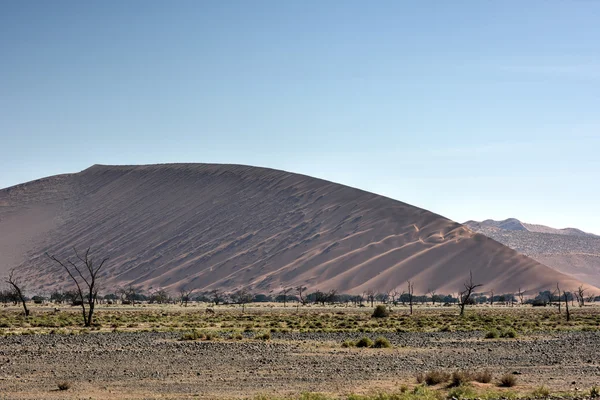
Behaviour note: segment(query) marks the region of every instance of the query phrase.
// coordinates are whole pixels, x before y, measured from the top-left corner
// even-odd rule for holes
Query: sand
[[[564,289],[576,288],[581,282],[546,266],[460,224],[426,210],[375,194],[311,177],[270,169],[236,165],[190,164],[139,166],[94,166],[79,173],[47,178],[0,191],[0,274],[15,266],[29,276],[30,287],[45,290],[66,285],[65,275],[42,255],[47,251],[60,257],[72,256],[72,247],[83,249],[91,246],[98,257],[111,257],[102,277],[105,290],[109,291],[120,285],[131,283],[147,289],[162,287],[173,290],[185,287],[199,290],[247,288],[264,293],[299,284],[322,290],[334,289],[344,293],[361,293],[370,289],[383,291],[405,286],[407,280],[414,281],[415,294],[433,289],[445,293],[456,293],[472,269],[476,283],[484,283],[483,291],[516,292],[519,287],[532,293],[552,287],[559,281]]]

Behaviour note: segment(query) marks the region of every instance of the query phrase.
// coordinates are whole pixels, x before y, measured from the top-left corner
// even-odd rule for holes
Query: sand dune
[[[94,166],[80,173],[47,178],[0,191],[0,273],[17,265],[29,274],[31,285],[46,289],[66,284],[62,273],[42,256],[45,251],[64,257],[71,255],[73,246],[81,249],[91,246],[100,254],[111,257],[103,278],[107,290],[121,284],[132,283],[147,288],[165,287],[174,290],[184,286],[204,290],[220,287],[229,290],[243,287],[262,292],[277,291],[283,286],[305,285],[312,289],[334,289],[347,293],[359,293],[368,289],[387,290],[404,285],[409,278],[415,282],[415,291],[422,293],[430,289],[451,294],[457,292],[471,269],[477,281],[498,292],[516,291],[520,287],[533,292],[561,283],[565,288],[576,287],[581,282],[545,266],[457,223],[425,210],[397,201],[353,188],[301,175],[269,169],[235,165],[173,164],[141,166]]]

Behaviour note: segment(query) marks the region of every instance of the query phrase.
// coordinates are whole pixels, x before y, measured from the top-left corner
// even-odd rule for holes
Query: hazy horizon
[[[4,56],[0,68],[0,188],[56,174],[80,171],[94,164],[148,164],[172,162],[229,163],[262,166],[314,176],[377,193],[441,214],[458,222],[515,217],[524,222],[559,228],[572,227],[600,235],[600,216],[597,212],[600,138],[600,26],[600,2],[533,1],[479,2],[474,1],[401,3],[386,0],[368,6],[361,2],[288,2],[216,3],[187,1],[170,4],[157,1],[85,3],[66,1],[0,4],[0,50]]]

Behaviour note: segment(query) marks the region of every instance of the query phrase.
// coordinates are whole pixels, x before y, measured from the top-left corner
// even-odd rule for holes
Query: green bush
[[[542,398],[546,398],[550,396],[550,392],[548,388],[544,386],[542,386],[537,388],[532,392],[531,396],[537,399]]]
[[[389,312],[386,306],[384,305],[378,305],[374,310],[373,314],[372,315],[373,318],[385,318],[389,316]]]
[[[391,348],[392,346],[388,339],[382,336],[381,336],[377,338],[372,346],[372,347],[377,348]]]
[[[503,331],[501,336],[504,338],[516,338],[517,336],[517,334],[515,330],[511,328],[509,328]]]
[[[269,340],[271,339],[271,335],[270,332],[264,332],[266,333],[256,335],[254,338],[260,340],[265,340],[263,341]]]
[[[499,334],[497,330],[493,329],[487,332],[485,336],[485,339],[495,339],[499,338]]]
[[[192,341],[197,340],[203,338],[203,335],[195,329],[192,329],[192,331],[187,333],[184,333],[180,339],[182,341]]]
[[[448,391],[447,398],[450,399],[472,399],[477,397],[477,394],[473,388],[469,386],[457,386]]]
[[[342,343],[342,347],[344,348],[348,348],[356,346],[354,345],[356,344],[352,341],[350,340],[346,340]]]
[[[355,343],[356,347],[372,347],[373,345],[373,341],[367,337],[364,337],[362,338]]]

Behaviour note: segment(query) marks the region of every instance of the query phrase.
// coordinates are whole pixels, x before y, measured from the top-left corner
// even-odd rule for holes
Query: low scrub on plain
[[[70,382],[66,381],[62,381],[57,383],[58,389],[61,391],[65,391],[70,389],[72,385],[71,384]]]
[[[431,370],[433,371],[428,371],[424,373],[418,373],[416,377],[417,383],[421,384],[425,384],[429,386],[437,385],[439,384],[448,382],[451,376],[448,372],[440,370]]]
[[[375,341],[372,346],[374,348],[391,348],[392,346],[388,339],[382,336],[379,336]]]
[[[466,385],[472,381],[474,380],[474,379],[473,375],[469,372],[465,370],[458,370],[453,372],[451,376],[450,381],[449,387],[456,387]]]
[[[372,315],[373,318],[384,318],[389,317],[389,312],[386,306],[384,305],[378,305],[374,310],[373,314]]]
[[[373,342],[371,339],[365,336],[357,341],[355,345],[357,347],[361,348],[368,347],[372,347],[374,343]]]
[[[507,373],[508,374],[505,374],[499,379],[498,386],[503,387],[514,387],[517,383],[517,378],[515,375]]]
[[[493,376],[492,372],[487,369],[485,369],[485,370],[477,372],[473,375],[473,380],[480,383],[489,383],[493,380]]]

